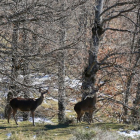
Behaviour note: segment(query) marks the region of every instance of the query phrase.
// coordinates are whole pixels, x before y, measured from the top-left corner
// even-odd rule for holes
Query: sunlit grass
[[[99,133],[97,132],[104,132],[104,131],[108,132],[108,137],[113,131],[113,135],[115,135],[114,131],[115,132],[121,128],[126,129],[133,129],[133,126],[129,125],[113,123],[93,123],[90,125],[85,122],[79,123],[73,122],[75,123],[63,125],[59,125],[58,123],[49,124],[45,123],[34,123],[37,125],[33,127],[32,122],[27,121],[23,122],[19,122],[19,126],[16,125],[13,119],[10,120],[10,124],[8,124],[6,119],[0,119],[0,140],[8,140],[8,135],[10,140],[22,140],[24,136],[24,140],[30,140],[34,139],[41,140],[47,139],[48,140],[60,140],[64,139],[66,140],[73,139],[73,137],[77,136],[81,133],[77,130],[79,130],[82,132],[84,132],[80,134],[84,136],[82,137],[88,137],[88,139],[91,133],[93,138],[94,137]],[[57,122],[57,118],[58,117],[54,118],[54,122]],[[94,129],[94,128],[98,128],[99,129]],[[88,133],[87,131],[88,129]]]

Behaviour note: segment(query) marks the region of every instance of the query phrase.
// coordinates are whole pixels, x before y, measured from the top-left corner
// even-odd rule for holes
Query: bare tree
[[[113,56],[117,56],[117,55],[121,56],[122,54],[114,51],[114,53],[106,53],[105,57],[102,57],[99,62],[99,59],[98,61],[99,48],[102,37],[105,33],[107,31],[113,31],[125,33],[137,33],[134,31],[129,31],[129,29],[120,29],[108,27],[110,26],[110,22],[114,20],[115,19],[122,17],[126,18],[127,20],[131,22],[135,25],[136,23],[132,21],[126,16],[123,14],[127,13],[128,15],[128,13],[133,11],[133,9],[137,8],[137,5],[138,1],[121,2],[117,2],[113,1],[109,3],[109,1],[99,0],[96,1],[95,12],[95,16],[92,31],[92,37],[93,43],[90,48],[89,53],[88,64],[84,71],[83,76],[82,90],[83,94],[83,101],[87,95],[90,94],[95,94],[96,97],[96,93],[99,89],[97,85],[99,81],[96,80],[98,79],[97,75],[100,71],[104,70],[107,68],[116,69],[119,65],[114,61],[113,63],[107,60],[109,60]],[[129,92],[131,83],[133,76],[132,72],[128,77],[124,99],[124,115],[127,115],[128,105]],[[136,65],[134,63],[134,70]],[[109,79],[105,79],[104,83],[107,80]],[[117,9],[116,11],[114,10]],[[129,4],[129,8],[128,6]]]

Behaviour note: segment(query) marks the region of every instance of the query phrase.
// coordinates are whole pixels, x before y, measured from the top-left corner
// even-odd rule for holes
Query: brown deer
[[[34,112],[39,105],[41,105],[42,101],[43,103],[44,94],[49,92],[48,91],[48,90],[42,92],[40,87],[39,89],[39,93],[40,91],[41,95],[38,99],[28,98],[27,99],[23,98],[14,98],[10,101],[10,105],[12,109],[12,111],[10,110],[9,109],[8,118],[8,124],[9,122],[10,116],[13,111],[13,115],[13,116],[16,124],[18,125],[17,121],[16,120],[15,115],[17,111],[17,110],[24,111],[31,111],[33,121],[33,125],[35,125],[34,122]]]
[[[92,115],[93,117],[93,111],[97,108],[95,107],[96,103],[96,94],[92,97],[87,97],[86,99],[79,102],[75,104],[74,109],[77,114],[77,124],[79,120],[79,122],[81,122],[81,118],[85,112],[89,113],[89,123],[93,122]]]

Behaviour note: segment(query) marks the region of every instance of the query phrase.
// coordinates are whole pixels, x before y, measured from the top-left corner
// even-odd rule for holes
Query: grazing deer
[[[89,123],[93,122],[92,115],[93,117],[93,111],[97,108],[95,107],[96,103],[96,94],[92,97],[87,97],[86,99],[79,102],[75,104],[74,109],[77,114],[77,124],[79,120],[79,122],[81,122],[81,118],[85,112],[89,113]]]
[[[40,91],[41,95],[38,99],[28,98],[27,99],[23,98],[14,98],[10,101],[10,105],[12,108],[12,112],[11,111],[9,111],[8,116],[8,124],[9,122],[10,116],[11,114],[13,112],[13,116],[16,124],[18,125],[17,121],[16,120],[15,115],[17,111],[17,110],[26,111],[31,111],[33,121],[33,125],[35,125],[34,122],[34,112],[39,105],[41,105],[42,101],[43,103],[44,94],[49,92],[47,91],[49,90],[47,90],[43,92],[42,93],[41,88],[39,88],[39,93]]]

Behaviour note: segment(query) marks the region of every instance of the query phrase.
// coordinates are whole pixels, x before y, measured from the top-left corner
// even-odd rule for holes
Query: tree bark
[[[15,22],[17,23],[13,23],[13,28],[12,41],[12,45],[11,43],[12,47],[12,51],[13,49],[12,54],[12,64],[11,77],[12,77],[11,82],[11,84],[14,88],[15,86],[15,91],[16,89],[16,84],[14,80],[16,80],[18,75],[18,67],[17,69],[18,64],[17,51],[18,45],[17,47],[18,33],[19,23]]]
[[[60,52],[59,55],[58,70],[58,120],[59,124],[64,123],[65,121],[65,110],[66,106],[65,99],[66,98],[65,95],[65,71],[64,56],[64,52]]]
[[[96,78],[96,74],[99,69],[99,67],[97,59],[98,52],[100,39],[101,35],[104,33],[103,28],[100,23],[101,23],[101,19],[100,15],[102,11],[103,5],[103,1],[105,0],[98,0],[97,2],[97,6],[95,10],[95,18],[94,27],[92,29],[92,37],[93,43],[90,47],[89,54],[88,65],[85,69],[83,75],[83,81],[82,85],[83,93],[84,93],[83,95],[83,99],[90,93],[94,94],[96,93],[95,86]]]
[[[59,61],[58,62],[58,123],[61,124],[65,123],[66,118],[65,113],[66,103],[65,99],[66,101],[65,88],[65,51],[63,50],[59,52],[57,53],[59,53],[58,56]],[[66,36],[66,32],[64,28],[63,30],[65,19],[61,19],[60,22],[60,46],[63,47],[64,47],[65,38]],[[64,10],[65,8],[65,4],[66,4],[65,0],[60,0],[61,6],[61,10]]]
[[[29,74],[28,62],[25,58],[22,63],[22,68],[21,66],[23,76],[24,76],[23,84],[29,85],[30,84],[29,79],[28,73]],[[29,49],[27,43],[26,45],[27,37],[27,32],[23,29],[22,37],[23,49],[23,54],[25,55],[29,54],[29,50],[28,52]],[[30,113],[28,112],[23,112],[23,121],[25,121],[29,120]],[[29,92],[27,88],[24,93],[24,98],[29,98]]]
[[[99,48],[100,38],[101,36],[104,32],[103,27],[101,25],[101,18],[100,14],[101,14],[103,8],[103,4],[104,0],[98,0],[97,3],[97,5],[95,9],[95,14],[94,27],[92,29],[92,38],[93,44],[91,44],[89,52],[88,65],[85,69],[83,73],[83,77],[81,78],[83,78],[82,89],[83,97],[82,95],[82,100],[84,100],[86,96],[90,94],[91,95],[95,94],[94,95],[95,98],[96,99],[96,94],[97,90],[95,86],[96,80],[96,74],[99,69],[99,67],[97,57]],[[95,103],[93,103],[94,108],[96,108],[96,100],[95,101]],[[87,118],[88,114],[87,114],[83,117],[86,118]]]

